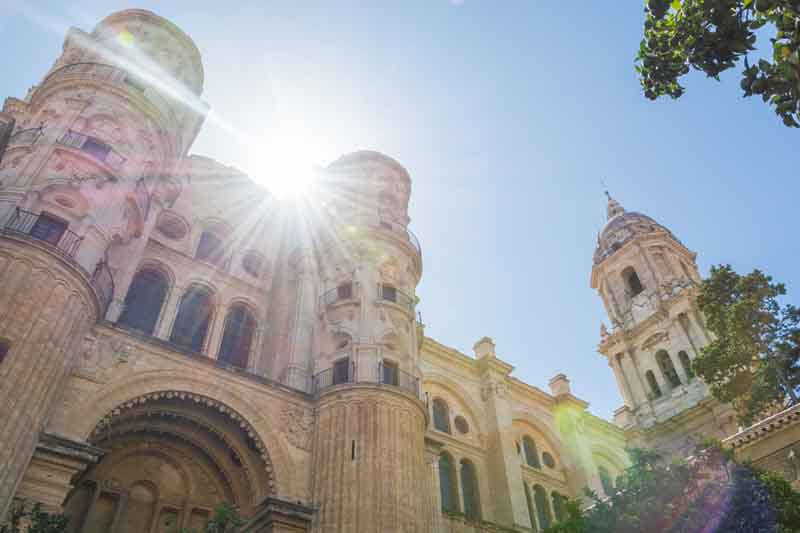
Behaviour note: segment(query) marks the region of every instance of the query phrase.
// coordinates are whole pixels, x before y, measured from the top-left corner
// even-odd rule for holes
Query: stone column
[[[294,266],[297,286],[295,317],[291,322],[294,326],[291,335],[289,364],[286,372],[285,385],[304,391],[310,391],[311,371],[311,356],[313,345],[313,333],[315,322],[315,313],[317,292],[314,280],[313,255],[306,253],[297,259]]]
[[[632,407],[635,405],[630,388],[630,385],[623,369],[621,365],[621,361],[614,355],[608,356],[608,363],[614,373],[618,385],[623,397],[624,402],[627,406]]]
[[[649,401],[647,395],[647,389],[640,374],[638,366],[635,361],[633,352],[630,350],[622,356],[622,368],[625,374],[629,379],[629,383],[631,387],[634,400],[634,406],[637,407],[642,404],[645,404]]]
[[[175,286],[171,287],[162,310],[154,331],[154,336],[163,340],[169,340],[170,335],[174,321],[176,317],[181,299],[185,291],[185,288],[176,284]]]
[[[4,516],[33,454],[41,431],[51,413],[53,404],[63,390],[64,381],[79,351],[81,342],[97,318],[98,306],[93,292],[82,273],[37,243],[0,235],[0,337],[10,343],[10,350],[0,365],[0,417],[0,517]]]

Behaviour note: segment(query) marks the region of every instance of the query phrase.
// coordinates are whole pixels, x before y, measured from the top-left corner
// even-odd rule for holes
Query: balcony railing
[[[397,288],[389,285],[379,283],[377,288],[378,290],[378,299],[384,301],[392,302],[408,309],[413,314],[416,303],[416,299]]]
[[[359,294],[359,284],[354,282],[342,284],[324,293],[320,298],[320,306],[323,308],[341,301],[351,300],[357,298]]]
[[[110,269],[105,261],[101,261],[96,267],[91,279],[91,284],[98,296],[100,303],[101,311],[100,315],[104,317],[113,297],[114,291],[114,281]]]
[[[43,133],[43,127],[39,127],[16,131],[9,139],[9,145],[33,145]]]
[[[97,138],[77,132],[69,129],[58,141],[59,144],[81,150],[96,159],[106,164],[114,170],[119,170],[126,161],[126,159],[107,144]]]
[[[411,393],[416,397],[419,397],[419,378],[409,373],[403,371],[394,366],[390,368],[380,363],[374,376],[366,375],[359,376],[354,362],[348,362],[346,370],[342,367],[332,367],[315,374],[312,379],[312,393],[317,394],[325,389],[336,385],[361,383],[374,384],[397,387]]]
[[[380,229],[387,230],[400,235],[403,237],[409,242],[419,255],[421,255],[421,246],[417,237],[407,228],[402,225],[393,223],[382,219],[379,225]]]
[[[23,235],[43,242],[65,256],[73,259],[82,241],[82,237],[67,229],[66,225],[54,226],[51,218],[41,214],[36,214],[16,207],[4,227],[4,233]]]

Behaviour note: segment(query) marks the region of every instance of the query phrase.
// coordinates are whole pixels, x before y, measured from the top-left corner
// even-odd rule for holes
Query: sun
[[[264,186],[276,197],[282,200],[295,198],[306,194],[315,180],[319,168],[330,154],[330,146],[316,137],[300,125],[283,123],[253,145],[247,170],[253,179]]]

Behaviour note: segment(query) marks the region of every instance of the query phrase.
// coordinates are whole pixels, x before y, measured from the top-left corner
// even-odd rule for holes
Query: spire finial
[[[603,180],[600,180],[600,183],[602,183],[605,190],[603,191],[608,199],[608,204],[606,207],[606,215],[609,221],[616,216],[623,214],[625,210],[620,203],[612,198],[608,191],[608,188]]]

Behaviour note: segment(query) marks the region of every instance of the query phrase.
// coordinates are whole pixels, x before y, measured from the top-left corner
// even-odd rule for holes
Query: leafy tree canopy
[[[792,305],[781,305],[778,298],[786,292],[783,284],[773,282],[771,277],[758,270],[744,276],[736,273],[728,264],[712,267],[709,277],[702,282],[697,301],[713,339],[692,363],[693,369],[710,387],[712,394],[722,402],[733,404],[739,414],[740,422],[748,425],[771,410],[798,402],[797,391],[800,384],[800,310]]]
[[[781,533],[800,532],[800,496],[785,479],[775,474],[765,472],[746,464],[737,463],[716,445],[699,452],[690,461],[666,464],[656,452],[641,450],[631,450],[632,465],[617,481],[617,492],[605,501],[589,490],[593,505],[583,512],[578,501],[570,501],[567,505],[568,518],[548,529],[544,533],[639,533],[643,531],[658,533]]]
[[[741,84],[745,96],[758,95],[771,106],[786,126],[800,128],[800,0],[645,0],[644,36],[636,60],[641,84],[646,97],[652,99],[667,95],[673,98],[679,98],[685,90],[678,80],[692,69],[703,72],[718,80],[720,73],[733,67],[744,57],[744,69]],[[763,58],[750,66],[747,57],[748,53],[754,50],[757,39],[766,33],[771,34],[771,58]]]

